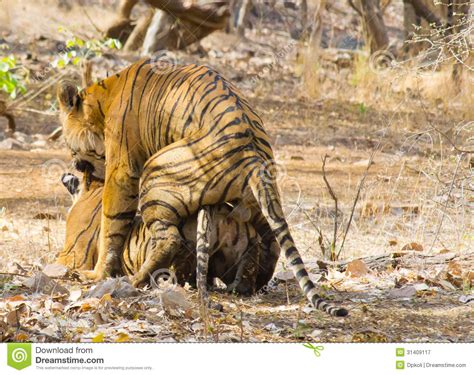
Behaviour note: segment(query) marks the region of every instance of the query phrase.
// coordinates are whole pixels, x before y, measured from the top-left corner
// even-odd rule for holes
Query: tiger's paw
[[[104,273],[98,273],[97,271],[93,270],[84,270],[79,272],[82,278],[86,281],[94,282],[98,282],[105,279],[106,277]]]

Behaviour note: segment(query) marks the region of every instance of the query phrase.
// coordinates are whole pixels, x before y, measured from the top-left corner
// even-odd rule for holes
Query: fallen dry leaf
[[[7,324],[11,327],[19,327],[20,325],[20,312],[17,310],[13,310],[8,313],[6,317]]]
[[[419,251],[423,251],[423,246],[420,244],[415,242],[411,242],[403,246],[401,250],[404,251],[410,250]]]
[[[474,294],[470,294],[472,295],[463,295],[459,297],[459,301],[466,304],[472,302],[474,302]]]
[[[362,260],[357,259],[352,261],[347,265],[346,274],[347,276],[354,277],[360,277],[364,276],[369,272],[369,268],[367,266]]]
[[[450,261],[448,264],[448,272],[454,276],[460,277],[462,274],[462,269],[460,265],[455,261]]]
[[[103,343],[105,338],[103,333],[99,333],[99,334],[92,338],[92,342],[95,343]]]
[[[71,302],[75,302],[79,300],[82,296],[82,290],[80,289],[72,289],[71,291],[70,289],[69,299]]]
[[[129,342],[130,340],[130,338],[128,334],[121,332],[121,334],[120,332],[115,340],[115,342],[121,343],[125,342]]]
[[[42,272],[36,272],[34,276],[23,281],[23,284],[27,287],[34,293],[41,293],[49,295],[58,294],[64,295],[68,295],[69,291],[58,283],[46,275]]]
[[[15,341],[20,342],[25,342],[30,340],[28,334],[24,332],[20,332],[15,335]]]

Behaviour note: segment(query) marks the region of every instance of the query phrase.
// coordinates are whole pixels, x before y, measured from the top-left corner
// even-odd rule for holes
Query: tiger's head
[[[76,86],[70,82],[64,81],[57,86],[57,96],[60,112],[60,120],[62,124],[64,137],[67,145],[70,149],[73,157],[73,161],[75,166],[78,170],[83,172],[87,169],[93,173],[97,177],[104,178],[105,170],[104,122],[105,117],[101,103],[104,93],[100,92],[97,85],[93,85],[86,89],[79,92]]]
[[[103,181],[96,179],[86,171],[81,181],[77,176],[67,173],[62,176],[61,181],[70,194],[73,200],[73,204],[69,211],[66,221],[66,237],[63,249],[58,256],[56,262],[65,266],[71,269],[86,270],[93,270],[97,259],[98,243],[102,206],[102,201]]]

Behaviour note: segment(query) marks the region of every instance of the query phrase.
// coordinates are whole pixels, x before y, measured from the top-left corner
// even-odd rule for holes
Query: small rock
[[[62,278],[66,276],[68,272],[68,268],[63,265],[57,264],[47,264],[43,269],[43,273],[50,277],[55,278]]]
[[[428,290],[430,289],[428,285],[424,283],[420,283],[418,284],[414,284],[413,286],[416,290],[417,291],[421,291]]]
[[[16,132],[13,133],[13,138],[18,141],[22,143],[26,143],[31,141],[31,137],[26,134],[25,133],[16,131]]]
[[[311,338],[312,337],[315,338],[319,338],[323,332],[322,330],[316,329],[314,330],[310,333]]]
[[[224,309],[223,305],[219,303],[211,302],[210,305],[210,307],[214,310],[221,312],[225,311],[224,310]]]
[[[388,296],[391,298],[410,298],[416,295],[417,290],[416,289],[413,285],[408,285],[398,289],[393,289],[389,292]]]
[[[38,140],[31,143],[31,147],[38,148],[46,148],[47,146],[47,142],[44,140]]]
[[[278,328],[274,323],[270,323],[266,325],[265,325],[264,329],[268,331],[277,331],[278,329]]]
[[[109,279],[102,281],[92,288],[88,292],[85,297],[88,298],[101,298],[105,295],[109,293],[112,298],[124,298],[128,297],[137,296],[140,294],[138,290],[131,285],[126,277],[120,277],[122,278]]]
[[[279,280],[284,281],[288,281],[294,279],[294,275],[292,271],[283,271],[276,273],[275,276],[273,276]]]
[[[0,150],[26,150],[27,146],[22,142],[12,138],[8,138],[0,142]]]
[[[188,313],[192,312],[192,307],[191,303],[187,301],[183,293],[176,290],[170,289],[160,294],[161,302],[163,306],[168,312],[173,311],[177,309],[181,309]]]

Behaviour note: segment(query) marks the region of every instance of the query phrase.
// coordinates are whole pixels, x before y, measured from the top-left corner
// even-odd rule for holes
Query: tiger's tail
[[[207,280],[210,246],[211,214],[209,206],[204,206],[198,211],[197,222],[196,249],[197,262],[196,267],[196,281],[200,303],[200,310],[201,318],[204,324],[204,330],[206,334],[208,330],[208,303]]]
[[[283,212],[279,195],[274,178],[269,176],[264,168],[261,168],[259,173],[253,173],[249,181],[249,184],[254,197],[276,238],[282,251],[284,251],[287,262],[306,297],[316,309],[322,310],[331,315],[342,317],[348,315],[348,310],[344,308],[335,306],[326,301],[317,294],[316,287],[310,279],[302,259],[296,247]]]

